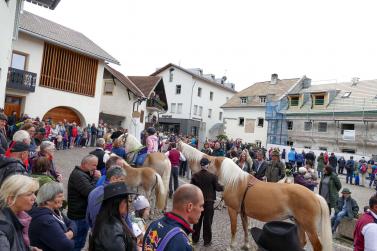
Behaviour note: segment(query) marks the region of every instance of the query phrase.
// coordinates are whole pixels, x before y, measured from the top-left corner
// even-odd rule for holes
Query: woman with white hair
[[[31,218],[26,212],[32,208],[36,198],[35,193],[38,189],[39,185],[35,180],[27,176],[21,175],[12,175],[4,181],[0,189],[0,250],[22,251],[31,250],[36,251],[41,249],[31,247],[28,234],[28,230]]]
[[[300,167],[297,172],[293,174],[294,178],[294,182],[295,184],[299,184],[305,187],[306,187],[311,190],[314,191],[314,189],[318,184],[318,182],[310,180],[311,179],[306,179],[305,176],[307,172],[307,169],[304,167]]]
[[[6,157],[10,157],[11,149],[17,141],[18,142],[22,142],[28,145],[30,145],[31,141],[31,138],[29,133],[25,130],[19,130],[13,134],[12,141],[11,141],[7,150],[5,154]]]
[[[42,141],[41,145],[40,146],[40,150],[37,155],[33,158],[32,159],[30,164],[31,166],[31,170],[33,170],[39,157],[43,157],[48,158],[50,162],[50,166],[49,171],[50,175],[56,180],[60,182],[62,181],[62,176],[60,172],[57,169],[54,162],[55,146],[56,145],[52,142],[48,141]]]
[[[45,184],[39,189],[36,200],[39,207],[34,208],[30,213],[32,219],[29,230],[29,233],[31,244],[40,248],[44,251],[69,251],[74,249],[74,242],[73,238],[76,231],[76,226],[74,222],[70,220],[60,212],[64,200],[63,185],[57,182],[50,182]]]

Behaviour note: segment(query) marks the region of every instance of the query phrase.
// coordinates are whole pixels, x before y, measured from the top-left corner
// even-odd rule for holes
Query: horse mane
[[[188,160],[195,161],[199,162],[203,157],[204,155],[204,153],[203,153],[189,145],[181,141],[177,144],[180,144],[182,153]]]
[[[131,151],[138,147],[141,147],[142,145],[136,138],[136,137],[131,134],[128,133],[125,144],[129,147],[126,148],[135,148],[133,149],[128,149],[126,150]],[[124,135],[121,136],[125,137]]]
[[[222,183],[226,186],[230,186],[233,188],[235,187],[248,176],[248,173],[247,173],[240,168],[237,164],[230,159],[228,158],[224,158],[221,164],[220,171],[219,179],[221,183]]]

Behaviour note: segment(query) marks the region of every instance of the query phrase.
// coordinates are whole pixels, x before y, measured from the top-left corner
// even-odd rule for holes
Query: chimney
[[[273,85],[277,84],[278,78],[278,74],[275,73],[271,75],[271,83],[269,83]]]

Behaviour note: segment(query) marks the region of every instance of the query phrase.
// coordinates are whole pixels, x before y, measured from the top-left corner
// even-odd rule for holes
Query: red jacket
[[[78,136],[78,132],[77,127],[73,127],[72,130],[72,135],[70,136],[74,137],[77,137]]]
[[[364,226],[366,225],[374,222],[377,223],[377,219],[374,218],[370,212],[366,212],[358,219],[354,232],[354,251],[364,251],[364,237],[362,233],[361,233]]]
[[[169,152],[169,159],[171,162],[172,167],[177,166],[181,165],[180,164],[180,153],[179,151],[175,149],[171,149]]]

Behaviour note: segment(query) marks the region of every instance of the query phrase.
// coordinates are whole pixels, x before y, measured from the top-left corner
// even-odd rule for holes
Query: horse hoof
[[[245,250],[248,251],[250,249],[250,245],[248,244],[244,245],[241,247],[241,250]]]

